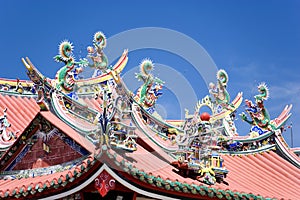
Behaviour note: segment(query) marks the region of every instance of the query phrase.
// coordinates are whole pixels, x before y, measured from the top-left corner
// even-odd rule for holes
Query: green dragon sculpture
[[[59,69],[56,75],[56,83],[55,85],[56,89],[61,90],[64,92],[69,93],[73,91],[75,82],[78,74],[83,71],[83,66],[87,66],[88,64],[87,60],[86,59],[82,59],[81,58],[79,62],[76,62],[72,54],[73,48],[72,43],[68,42],[70,41],[64,40],[59,46],[59,55],[54,56],[54,60],[58,62],[62,62],[66,65]],[[80,67],[75,67],[78,65]]]
[[[100,32],[96,32],[94,35],[93,43],[94,47],[90,46],[87,49],[88,53],[88,57],[93,61],[93,64],[89,64],[89,66],[96,69],[96,74],[93,76],[97,76],[100,75],[98,71],[100,70],[101,71],[105,73],[105,71],[107,68],[108,64],[108,60],[106,56],[103,51],[103,50],[106,46],[106,39],[105,35],[102,32],[98,31]]]
[[[226,109],[231,109],[235,107],[230,103],[230,96],[226,88],[227,87],[228,79],[229,81],[228,75],[225,70],[221,69],[217,72],[217,79],[218,81],[217,86],[213,83],[211,82],[209,85],[209,91],[211,95],[215,98],[216,103]]]
[[[245,121],[250,124],[254,126],[257,126],[265,130],[276,130],[275,126],[270,119],[270,116],[267,110],[264,105],[264,101],[268,99],[269,97],[269,90],[266,84],[262,83],[258,85],[258,90],[260,94],[254,96],[256,105],[250,100],[246,99],[245,101],[246,107],[247,105],[246,112],[250,115],[251,119],[252,120],[249,120],[244,112],[240,115],[243,121]]]
[[[158,96],[162,94],[162,93],[158,91],[161,90],[164,83],[163,81],[158,78],[153,76],[150,72],[152,71],[154,66],[151,60],[147,59],[145,59],[141,62],[140,67],[140,73],[136,73],[136,78],[140,81],[141,79],[144,83],[139,89],[137,93],[136,99],[139,103],[140,104],[147,108],[152,107],[155,103],[158,97]]]

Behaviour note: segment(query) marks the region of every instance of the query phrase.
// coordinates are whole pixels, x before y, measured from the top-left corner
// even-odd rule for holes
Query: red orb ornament
[[[209,121],[210,119],[210,114],[206,112],[203,112],[200,116],[201,121]]]

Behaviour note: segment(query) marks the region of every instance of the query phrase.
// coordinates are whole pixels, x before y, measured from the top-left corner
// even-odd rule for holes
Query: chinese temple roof
[[[157,177],[163,182],[170,182],[174,188],[178,182],[181,188],[178,192],[183,189],[182,183],[197,188],[198,194],[203,193],[208,194],[211,188],[215,196],[220,195],[219,192],[225,195],[249,195],[267,198],[286,199],[297,199],[300,182],[300,170],[271,150],[266,151],[253,154],[239,155],[223,155],[224,160],[226,167],[230,172],[230,176],[225,179],[228,185],[222,184],[218,184],[211,186],[206,186],[190,178],[186,178],[178,174],[176,169],[169,164],[173,158],[167,154],[157,145],[152,144],[146,136],[141,133],[137,133],[141,139],[146,141],[154,149],[149,151],[138,145],[137,151],[130,153],[120,153],[110,149],[109,151],[106,157],[117,162],[137,170],[134,176],[132,171],[128,172],[128,181],[142,181],[145,186],[151,188],[156,187],[150,182],[154,182]],[[11,179],[9,178],[0,180],[1,189],[0,192],[2,198],[9,197],[21,197],[53,189],[58,189],[72,183],[79,175],[75,174],[85,173],[84,169],[89,165],[95,162],[93,156],[89,156],[88,158],[83,160],[73,168],[51,174],[17,179]],[[13,109],[17,105],[22,106],[27,111],[25,120],[21,121],[10,117],[12,126],[19,126],[18,130],[24,130],[34,118],[39,113],[57,127],[62,130],[77,141],[82,146],[86,148],[91,152],[95,152],[95,146],[82,136],[64,123],[49,111],[40,111],[33,97],[23,97],[5,94],[0,94],[3,106],[7,107],[9,116],[15,116],[20,114],[19,110]],[[146,177],[151,177],[153,181],[140,179],[143,174]],[[172,194],[175,191],[166,193]],[[126,160],[126,164],[122,163]],[[90,171],[87,173],[94,173]]]
[[[0,198],[12,199],[45,198],[51,199],[62,198],[88,188],[93,191],[98,190],[103,197],[118,184],[139,194],[158,199],[283,199],[298,199],[300,188],[300,161],[298,148],[289,148],[282,135],[282,128],[291,115],[291,105],[286,106],[276,119],[270,119],[263,102],[268,99],[269,93],[266,83],[258,86],[259,94],[255,96],[255,102],[245,99],[246,111],[240,115],[244,121],[251,125],[251,132],[246,136],[238,136],[234,122],[236,110],[243,101],[242,92],[238,93],[232,102],[226,89],[229,75],[223,70],[217,72],[217,84],[210,83],[210,95],[196,103],[194,114],[190,115],[186,112],[185,120],[164,120],[155,110],[155,103],[161,93],[164,82],[151,74],[153,63],[148,59],[142,60],[140,72],[135,75],[143,83],[135,95],[128,89],[119,74],[127,63],[129,53],[125,50],[115,65],[109,66],[105,55],[102,51],[106,44],[105,36],[99,32],[94,35],[93,46],[88,48],[88,58],[76,62],[69,52],[73,50],[72,44],[66,41],[60,44],[60,53],[54,59],[65,64],[58,72],[54,80],[42,75],[28,58],[23,60],[30,81],[0,79],[0,108],[3,112],[1,118],[0,164]],[[82,66],[94,67],[96,75],[91,78],[78,80],[78,74],[83,70]],[[201,113],[200,108],[204,106],[210,107],[212,114]],[[103,184],[110,178],[110,181],[104,189]]]

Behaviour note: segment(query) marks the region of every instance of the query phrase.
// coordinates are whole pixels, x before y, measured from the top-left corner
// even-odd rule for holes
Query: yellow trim
[[[4,85],[7,84],[11,86],[17,86],[17,82],[16,80],[8,79],[0,79],[0,84]],[[28,80],[29,81],[21,80],[20,80],[19,84],[20,84],[24,87],[29,87],[33,86],[33,83],[32,82]]]
[[[208,172],[209,173],[213,175],[214,177],[215,175],[215,174],[213,170],[212,171],[212,167],[207,167],[200,170],[201,171],[201,175],[203,175],[203,174]]]
[[[79,86],[91,85],[96,84],[112,79],[124,69],[128,61],[128,59],[127,55],[128,51],[126,50],[124,50],[124,51],[118,62],[114,65],[113,70],[113,71],[102,76],[90,79],[80,80],[75,83]]]
[[[239,98],[237,102],[234,105],[234,109],[232,110],[228,110],[225,112],[224,113],[211,116],[210,121],[211,122],[213,122],[219,119],[221,119],[228,115],[238,108],[241,104],[243,99],[242,94],[242,92],[240,92],[233,101],[233,102],[238,98]]]
[[[113,70],[112,72],[104,75],[104,76],[92,79],[82,80],[77,81],[76,83],[79,87],[80,86],[95,84],[100,83],[108,80],[111,79],[122,71],[125,67],[128,61],[128,56],[127,58],[128,50],[124,50],[123,54],[122,55],[116,64],[114,65]],[[30,71],[34,70],[35,67],[33,65],[29,59],[29,58],[26,57],[26,61],[23,57],[22,60],[22,61],[27,70]],[[0,84],[5,85],[3,84],[7,84],[11,86],[17,86],[17,82],[16,80],[8,79],[1,79],[0,77]],[[24,87],[32,87],[34,83],[29,80],[20,80],[20,84]],[[37,73],[41,76],[41,74]]]
[[[27,63],[24,58],[21,59],[25,67],[27,68],[28,71],[32,71],[33,69],[32,66],[30,65],[30,61],[29,64]],[[27,58],[26,59],[27,59]],[[28,61],[28,60],[27,61]]]
[[[182,120],[175,121],[171,120],[166,120],[167,123],[175,126],[180,126],[184,125],[184,121]]]

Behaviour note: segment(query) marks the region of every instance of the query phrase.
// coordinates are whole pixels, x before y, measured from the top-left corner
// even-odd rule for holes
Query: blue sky
[[[53,57],[57,54],[58,44],[65,39],[72,41],[75,47],[75,54],[77,58],[86,56],[85,48],[91,44],[93,34],[97,31],[101,30],[109,37],[131,29],[147,27],[158,27],[165,28],[179,32],[198,42],[208,53],[218,68],[224,68],[228,73],[230,78],[228,88],[232,98],[240,91],[244,92],[244,98],[252,98],[256,93],[256,86],[261,82],[266,82],[270,89],[271,98],[265,103],[273,119],[279,114],[286,104],[293,104],[293,116],[289,122],[293,122],[294,145],[300,146],[300,105],[299,101],[300,93],[300,24],[299,1],[254,1],[162,1],[156,0],[146,1],[17,1],[1,1],[0,2],[0,59],[1,77],[28,79],[21,61],[21,57],[28,56],[39,69],[47,76],[53,78],[61,65],[54,62]],[[194,72],[190,64],[173,53],[149,48],[130,52],[128,65],[124,73],[137,66],[144,57],[150,57],[154,62],[169,66],[181,72],[196,92],[199,99],[208,93],[201,77],[194,77]],[[177,111],[178,103],[176,99],[170,105],[170,98],[175,96],[167,90],[158,103],[168,112],[166,116],[173,119],[181,116]],[[237,120],[238,129],[241,135],[246,134],[249,126]],[[286,131],[285,137],[290,145],[290,131]],[[178,41],[178,50],[183,45]],[[242,112],[243,107],[237,111]]]

